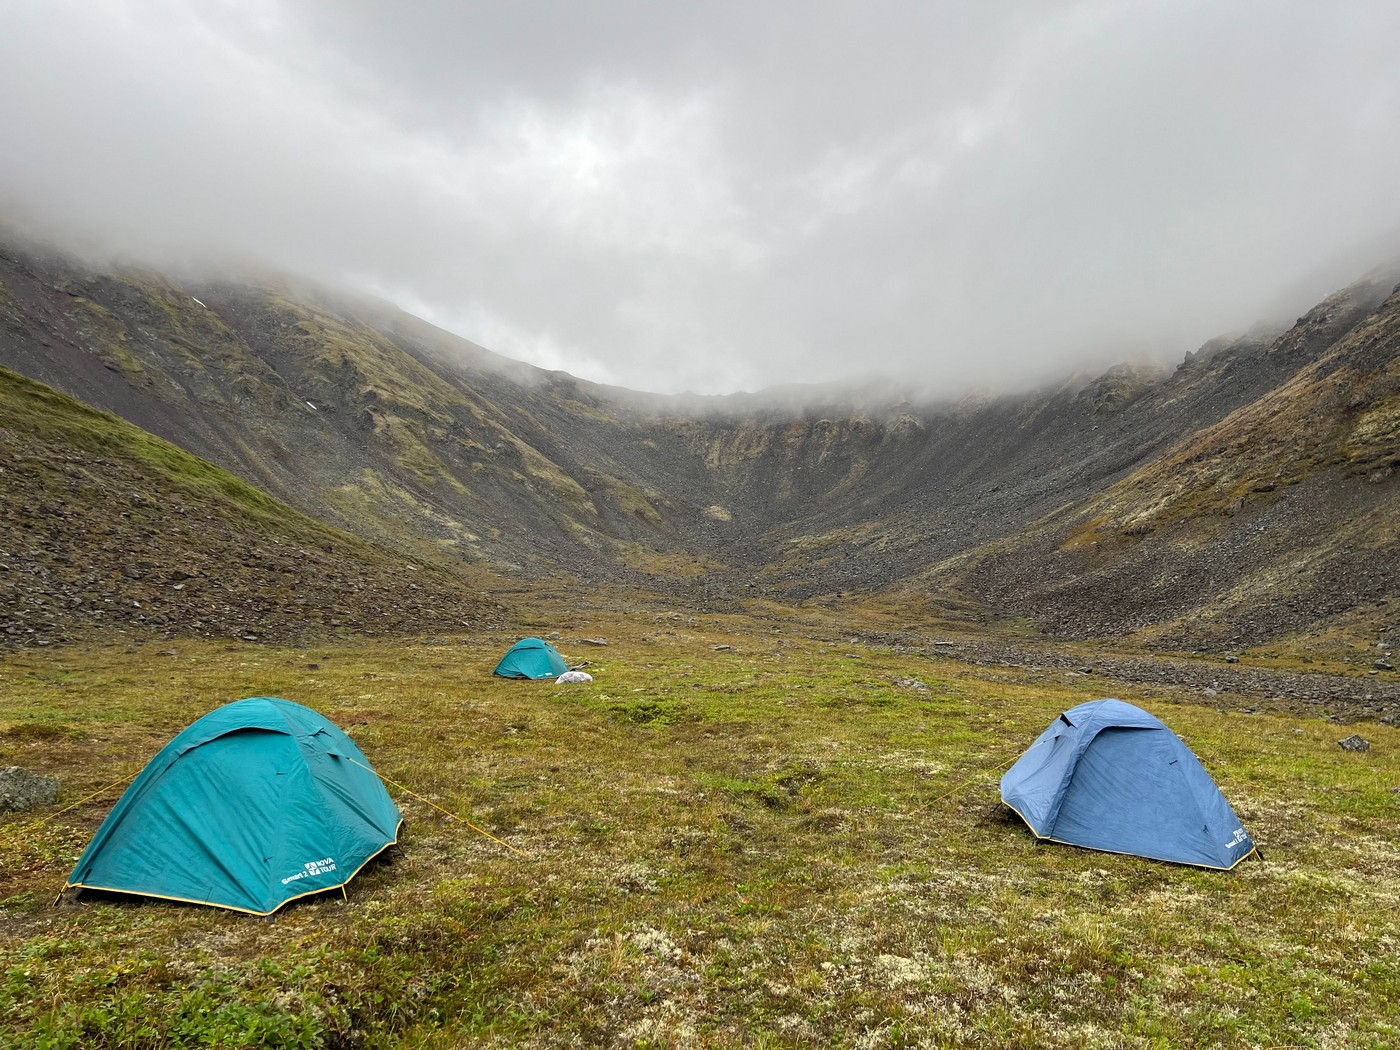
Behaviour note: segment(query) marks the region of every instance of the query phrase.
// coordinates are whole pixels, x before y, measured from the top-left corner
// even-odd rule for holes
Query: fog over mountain
[[[1026,384],[1078,365],[1145,356],[1165,360],[1261,317],[1286,321],[1369,265],[1400,254],[1399,6],[1382,0],[1321,4],[1163,3],[563,3],[169,2],[134,0],[97,4],[57,1],[0,7],[0,216],[73,246],[168,266],[264,265],[376,295],[506,356],[641,390],[720,392],[883,373],[914,386],[949,390]]]

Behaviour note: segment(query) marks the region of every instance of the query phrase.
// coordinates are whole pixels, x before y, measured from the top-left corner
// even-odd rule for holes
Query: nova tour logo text
[[[283,885],[305,878],[335,871],[336,866],[334,858],[328,857],[304,863],[303,869],[281,880]]]

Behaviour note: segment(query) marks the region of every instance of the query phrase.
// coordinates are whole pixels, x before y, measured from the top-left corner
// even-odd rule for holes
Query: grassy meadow
[[[1400,730],[1363,724],[1370,752],[1344,753],[1335,742],[1354,728],[1280,714],[1234,712],[1231,701],[1054,672],[982,667],[819,636],[792,622],[655,610],[538,624],[572,661],[590,659],[591,685],[496,681],[488,672],[515,635],[277,646],[186,641],[29,652],[0,659],[0,761],[61,777],[57,808],[0,819],[0,1045],[18,1047],[907,1047],[1392,1047],[1400,1044]],[[291,904],[270,921],[208,908],[93,895],[51,907],[67,873],[119,790],[35,825],[36,821],[137,770],[178,730],[219,704],[250,695],[277,695],[319,709],[352,735],[381,773],[527,852],[523,858],[392,788],[406,819],[400,841],[339,892]],[[1034,842],[1021,823],[996,807],[998,774],[1064,707],[1113,694],[1158,713],[1200,755],[1265,853],[1224,874]]]

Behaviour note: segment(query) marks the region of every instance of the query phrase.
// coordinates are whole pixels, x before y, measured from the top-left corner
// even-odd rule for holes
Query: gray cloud
[[[378,293],[503,354],[640,389],[720,391],[881,371],[938,389],[1026,382],[1081,362],[1180,353],[1266,312],[1301,308],[1400,246],[1400,69],[1390,49],[1400,34],[1400,9],[1392,3],[984,3],[567,3],[169,2],[7,4],[0,41],[0,208],[47,230],[160,263],[249,259]]]

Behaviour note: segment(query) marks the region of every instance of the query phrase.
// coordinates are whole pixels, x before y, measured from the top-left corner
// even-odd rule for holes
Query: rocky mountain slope
[[[589,552],[604,546],[611,554],[635,532],[656,530],[663,517],[631,462],[650,475],[665,475],[665,462],[629,436],[626,415],[596,411],[597,394],[570,377],[517,366],[378,303],[339,304],[316,291],[279,283],[178,285],[153,273],[97,273],[51,255],[10,251],[0,261],[0,361],[206,457],[323,521],[408,549],[447,549],[469,559],[547,567],[590,560]],[[627,450],[628,461],[615,462],[616,448]]]
[[[1054,632],[1103,636],[1138,632],[1146,639],[1169,644],[1247,645],[1327,624],[1388,647],[1400,641],[1400,610],[1390,607],[1400,588],[1400,290],[1393,290],[1358,322],[1350,320],[1357,297],[1366,303],[1393,284],[1396,274],[1388,273],[1321,304],[1263,352],[1265,361],[1283,364],[1288,378],[1214,424],[1196,431],[1098,494],[1055,512],[1026,533],[979,552],[969,566],[928,575],[930,585],[957,583],[1003,609],[1024,603]]]
[[[914,404],[870,387],[774,402],[752,397],[681,399],[633,394],[509,361],[385,305],[274,280],[195,280],[84,265],[51,250],[0,245],[0,362],[127,419],[219,465],[313,517],[414,557],[490,567],[527,582],[553,578],[644,585],[723,604],[758,596],[790,603],[883,593],[911,609],[986,621],[1021,621],[1065,635],[1127,635],[1165,644],[1243,644],[1292,632],[1374,634],[1387,624],[1380,602],[1394,596],[1394,367],[1400,348],[1392,294],[1400,272],[1379,272],[1330,298],[1284,333],[1260,330],[1211,342],[1170,374],[1126,366],[1027,394]]]
[[[233,476],[113,416],[101,413],[7,369],[0,368],[0,647],[61,642],[95,630],[140,634],[183,634],[285,639],[336,629],[358,632],[454,630],[498,621],[501,609],[466,586],[459,574],[430,563],[417,563],[303,516]]]

